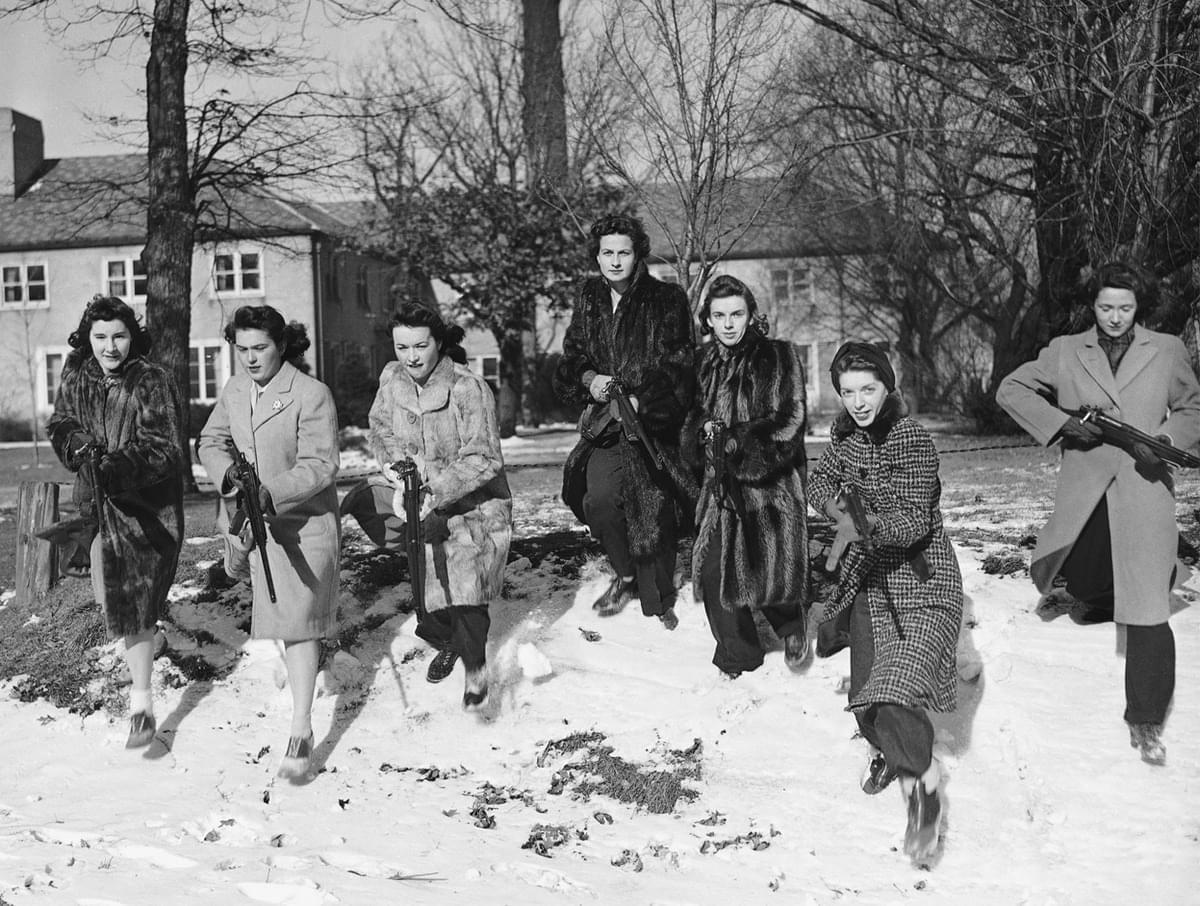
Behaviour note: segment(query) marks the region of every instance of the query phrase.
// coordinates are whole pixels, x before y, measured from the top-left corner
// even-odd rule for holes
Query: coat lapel
[[[297,371],[290,363],[285,362],[263,391],[255,407],[252,417],[252,430],[256,432],[273,417],[284,411],[293,403],[292,388]],[[248,393],[254,393],[253,388],[248,388]]]
[[[1157,348],[1145,331],[1141,329],[1135,337],[1130,347],[1121,361],[1117,371],[1116,382],[1118,389],[1123,389],[1147,366],[1157,353]]]
[[[1118,388],[1106,355],[1098,343],[1096,328],[1093,328],[1084,335],[1084,343],[1078,350],[1077,354],[1081,364],[1086,372],[1098,383],[1101,388],[1110,398],[1114,405],[1119,406]]]

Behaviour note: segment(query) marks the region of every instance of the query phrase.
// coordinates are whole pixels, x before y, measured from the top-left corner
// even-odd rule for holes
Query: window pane
[[[55,403],[60,382],[63,363],[63,354],[49,353],[46,356],[46,374],[47,402],[50,406]]]
[[[199,352],[195,347],[189,349],[189,399],[195,399],[200,397]]]
[[[204,371],[205,399],[217,399],[217,376],[220,351],[220,347],[210,346],[204,348]]]
[[[139,257],[131,260],[134,287],[133,292],[135,296],[145,296],[147,292],[147,274],[145,266]]]
[[[244,253],[240,255],[241,273],[241,290],[246,291],[257,291],[260,287],[260,257],[258,253]]]
[[[3,267],[3,282],[6,284],[17,284],[22,283],[20,267]]]
[[[46,279],[45,266],[41,265],[30,265],[27,269],[27,281],[30,283],[38,282],[39,283],[44,283]]]
[[[46,294],[46,288],[44,283],[38,284],[31,283],[28,287],[28,297],[29,301],[45,301],[47,297]]]
[[[20,285],[12,286],[6,284],[4,287],[4,302],[21,302],[23,298],[22,288]]]
[[[789,289],[788,270],[772,270],[770,274],[772,289],[772,294],[775,301],[780,302],[788,300],[790,295]]]

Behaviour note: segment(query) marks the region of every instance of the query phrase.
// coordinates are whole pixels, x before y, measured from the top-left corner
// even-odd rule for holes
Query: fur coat
[[[682,430],[682,451],[686,462],[703,481],[696,517],[697,530],[693,560],[694,593],[701,601],[700,565],[708,557],[719,557],[722,604],[728,608],[759,608],[806,603],[808,583],[807,526],[805,515],[805,439],[806,413],[805,372],[798,348],[790,343],[766,338],[751,326],[739,344],[730,350],[715,340],[698,354],[696,399]],[[740,516],[727,489],[717,488],[711,462],[706,456],[701,433],[705,423],[713,418],[724,422],[734,443],[726,458],[727,471],[738,489],[745,509]]]
[[[835,421],[831,441],[809,476],[809,503],[817,513],[847,485],[856,484],[868,512],[879,519],[869,554],[860,543],[852,543],[843,557],[835,599],[827,603],[821,618],[829,620],[850,605],[860,592],[866,595],[875,646],[874,662],[866,685],[848,704],[857,711],[880,701],[940,711],[954,710],[957,690],[956,645],[962,617],[963,595],[959,565],[942,523],[938,455],[928,431],[904,414],[898,396],[892,393],[868,429],[858,428],[844,411]],[[923,553],[931,573],[923,582],[911,564],[915,553]],[[896,630],[897,620],[904,638]]]
[[[564,336],[562,357],[552,379],[555,392],[564,402],[585,405],[580,424],[582,438],[569,455],[564,470],[563,499],[581,522],[587,523],[583,509],[588,458],[596,445],[619,444],[625,477],[622,502],[628,523],[630,551],[636,560],[649,560],[662,553],[665,542],[659,526],[675,524],[673,511],[680,496],[689,515],[694,504],[695,484],[678,457],[679,431],[693,398],[694,333],[687,297],[678,286],[655,280],[640,263],[614,315],[608,282],[601,276],[586,277],[579,285],[572,319]],[[628,441],[612,414],[613,403],[595,403],[588,389],[595,374],[613,374],[638,400],[640,418],[647,432],[656,441],[666,461],[665,473],[656,469],[640,443]]]
[[[271,603],[258,548],[250,552],[253,594],[252,637],[299,641],[331,637],[336,628],[341,528],[335,479],[340,465],[335,403],[327,386],[285,361],[250,411],[255,382],[246,374],[236,374],[227,382],[197,442],[200,458],[212,481],[227,497],[233,492],[222,484],[232,458],[225,443],[230,437],[258,472],[260,481],[270,494],[275,512],[266,516],[268,543],[267,550],[277,601]]]
[[[512,532],[512,498],[504,471],[494,397],[486,382],[468,368],[443,355],[423,387],[418,388],[400,362],[389,362],[381,375],[379,388],[369,414],[371,448],[381,471],[407,456],[421,462],[424,485],[432,495],[435,513],[446,518],[447,539],[426,545],[426,609],[432,612],[451,606],[484,606],[500,595]]]
[[[1062,410],[1091,405],[1152,435],[1167,434],[1180,448],[1191,449],[1200,441],[1200,389],[1184,344],[1176,337],[1136,326],[1133,339],[1114,376],[1094,327],[1081,333],[1053,339],[1035,361],[1022,365],[1001,382],[996,401],[1041,444],[1051,443],[1069,416]],[[1175,515],[1174,483],[1170,475],[1144,475],[1128,451],[1105,443],[1090,450],[1063,449],[1053,515],[1039,535],[1030,570],[1039,591],[1047,593],[1089,517],[1101,499],[1107,502],[1111,532],[1116,622],[1152,626],[1169,618],[1171,579],[1182,582],[1189,573],[1176,559],[1178,531]]]
[[[87,357],[79,366],[67,364],[47,432],[56,453],[68,469],[78,472],[83,462],[75,454],[91,438],[107,450],[100,463],[100,479],[106,496],[99,514],[99,564],[93,562],[93,579],[103,600],[108,631],[114,637],[137,634],[152,628],[165,613],[166,595],[174,579],[183,536],[183,481],[180,447],[181,403],[173,376],[163,367],[140,358],[129,358],[115,375],[106,375],[94,357]]]

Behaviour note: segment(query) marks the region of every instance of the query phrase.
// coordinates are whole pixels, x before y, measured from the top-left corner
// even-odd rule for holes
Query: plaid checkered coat
[[[829,619],[850,605],[860,592],[866,592],[875,644],[874,662],[867,684],[849,704],[851,711],[884,702],[939,711],[952,711],[956,703],[956,643],[962,616],[962,582],[957,560],[942,524],[937,454],[929,433],[914,420],[900,414],[900,403],[892,396],[869,430],[858,429],[844,413],[834,425],[833,438],[809,476],[809,503],[818,513],[847,484],[856,484],[867,510],[879,518],[873,553],[867,554],[860,543],[853,543],[843,558],[836,596],[826,604],[823,619]],[[923,551],[930,568],[930,579],[921,583],[909,562],[917,551]],[[902,628],[903,640],[898,634],[891,610]]]

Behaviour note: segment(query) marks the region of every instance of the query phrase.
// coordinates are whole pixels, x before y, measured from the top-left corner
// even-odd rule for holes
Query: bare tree
[[[1198,138],[1200,103],[1200,11],[1194,3],[1160,0],[1097,4],[1052,0],[1017,0],[1005,4],[976,0],[952,4],[934,0],[866,0],[849,6],[774,0],[861,47],[875,59],[902,66],[942,86],[946,92],[1004,124],[1026,144],[1008,163],[1028,176],[1028,185],[1014,185],[1013,196],[1027,198],[1034,217],[1038,281],[1036,304],[1014,329],[1012,358],[1028,359],[1047,335],[1066,329],[1084,268],[1110,257],[1124,256],[1146,263],[1162,276],[1192,272],[1200,252]]]
[[[621,105],[604,116],[584,121],[609,170],[631,190],[640,207],[666,234],[681,286],[687,287],[695,308],[702,288],[716,262],[731,249],[788,180],[797,162],[794,148],[783,155],[767,140],[776,123],[772,88],[785,49],[781,29],[772,26],[773,13],[757,4],[729,4],[716,0],[620,0],[607,11],[595,73]]]

